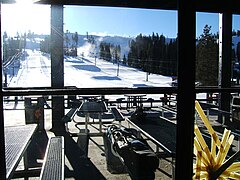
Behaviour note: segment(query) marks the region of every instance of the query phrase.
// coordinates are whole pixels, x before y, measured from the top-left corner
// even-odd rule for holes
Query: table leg
[[[86,113],[85,120],[85,133],[88,133],[88,129],[89,117],[89,113]]]
[[[99,114],[99,130],[101,134],[102,132],[102,117],[100,112]]]

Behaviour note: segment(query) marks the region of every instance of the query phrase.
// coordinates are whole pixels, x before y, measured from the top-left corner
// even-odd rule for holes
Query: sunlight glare
[[[16,35],[16,33],[22,34],[26,33],[30,31],[35,33],[36,34],[49,34],[50,32],[50,6],[46,5],[39,5],[33,4],[33,1],[29,0],[18,0],[16,4],[11,4],[3,5],[2,8],[2,30],[7,32],[7,34]]]

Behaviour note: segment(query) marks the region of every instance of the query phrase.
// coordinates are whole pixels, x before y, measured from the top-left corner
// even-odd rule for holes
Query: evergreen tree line
[[[116,63],[120,61],[121,52],[121,48],[120,45],[116,45],[116,46],[110,43],[102,42],[101,41],[99,48],[99,58],[102,59],[107,60],[105,61],[110,61],[114,63]]]
[[[166,39],[163,35],[159,36],[158,34],[153,33],[152,36],[144,36],[141,34],[136,37],[136,39],[130,42],[130,49],[127,60],[127,64],[130,66],[141,69],[146,72],[160,74],[169,76],[173,76],[177,75],[177,49],[178,38],[167,43]],[[201,85],[206,86],[218,86],[219,61],[219,46],[218,41],[220,35],[211,33],[211,26],[205,25],[203,32],[196,40],[196,81],[200,82]],[[237,50],[232,49],[232,58],[228,60],[232,62],[236,61],[240,62],[240,41],[237,45]],[[238,33],[234,34],[234,31],[232,35],[239,35],[239,30]],[[240,73],[234,75],[240,77]],[[186,65],[186,71],[187,69],[187,63]]]
[[[46,53],[50,53],[50,36],[45,36],[44,40],[40,42],[40,51]]]
[[[234,29],[232,32],[232,36],[238,36],[239,38],[240,34],[240,30],[235,31]]]
[[[18,32],[15,37],[9,37],[7,34],[7,32],[4,32],[3,37],[3,62],[7,61],[10,58],[16,54],[22,51],[26,46],[26,40],[27,34],[21,35]]]
[[[165,36],[153,33],[152,36],[144,36],[141,34],[137,36],[135,40],[133,40],[129,43],[130,49],[127,60],[127,64],[130,66],[141,69],[146,72],[159,74],[166,75],[170,75],[174,76],[177,75],[177,38],[175,39],[171,39],[169,43],[166,42],[166,40]]]
[[[77,56],[78,38],[78,34],[76,31],[75,33],[71,35],[71,33],[67,30],[65,34],[64,35],[64,55],[75,56]],[[40,51],[47,53],[50,53],[50,36],[46,36],[43,41],[40,42]]]

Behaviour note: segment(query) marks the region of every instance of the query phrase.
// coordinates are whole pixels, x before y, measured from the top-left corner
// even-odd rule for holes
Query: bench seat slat
[[[116,107],[112,107],[111,110],[115,120],[118,121],[124,121],[125,119],[123,115],[121,113]]]
[[[40,178],[42,180],[47,180],[54,179],[63,180],[64,178],[64,141],[63,137],[51,137],[48,144],[44,160],[44,162],[41,173]]]
[[[63,116],[62,120],[66,123],[71,122],[78,110],[78,108],[73,108],[69,110],[67,114]]]

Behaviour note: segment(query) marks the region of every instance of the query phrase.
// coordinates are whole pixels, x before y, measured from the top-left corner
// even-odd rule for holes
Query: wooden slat
[[[45,157],[44,160],[44,162],[40,176],[40,179],[43,180],[47,180],[54,179],[63,180],[64,178],[64,139],[61,135],[61,137],[51,137],[48,144]]]
[[[12,176],[21,159],[31,140],[32,136],[36,129],[37,125],[33,124],[28,124],[30,125],[17,126],[13,126],[5,127],[5,148],[6,168],[6,179],[10,179]]]

